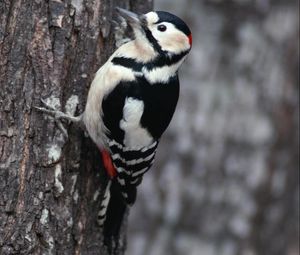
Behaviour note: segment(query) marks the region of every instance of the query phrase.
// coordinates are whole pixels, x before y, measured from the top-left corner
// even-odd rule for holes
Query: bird
[[[138,14],[118,7],[116,10],[125,25],[126,29],[131,31],[131,37],[118,47],[105,63],[96,73],[90,87],[84,112],[79,117],[72,117],[62,112],[58,113],[52,109],[38,109],[59,118],[70,120],[74,122],[80,122],[99,149],[108,180],[104,193],[98,218],[98,222],[104,229],[104,234],[108,239],[118,236],[126,209],[135,203],[137,192],[137,186],[141,184],[144,175],[152,166],[160,139],[169,125],[175,111],[179,95],[179,85],[178,70],[186,58],[192,47],[192,34],[190,29],[184,21],[175,15],[164,11],[151,11],[145,14]]]

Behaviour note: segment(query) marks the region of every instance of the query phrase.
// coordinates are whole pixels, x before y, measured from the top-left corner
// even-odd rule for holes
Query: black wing
[[[120,121],[123,117],[123,108],[125,103],[125,99],[130,97],[144,101],[144,111],[141,120],[141,126],[147,130],[155,140],[159,139],[168,126],[173,116],[177,103],[179,95],[179,81],[177,75],[169,79],[171,80],[167,84],[163,83],[149,84],[144,77],[137,78],[137,81],[127,82],[120,82],[106,98],[105,97],[102,104],[103,114],[104,114],[103,119],[105,125],[110,132],[110,137],[120,143],[123,143],[124,137],[124,132],[120,127]]]

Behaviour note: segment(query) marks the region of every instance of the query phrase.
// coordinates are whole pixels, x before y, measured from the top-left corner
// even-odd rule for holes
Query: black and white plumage
[[[170,123],[175,110],[179,94],[179,81],[177,71],[191,48],[191,32],[185,23],[176,16],[166,12],[151,12],[140,16],[122,9],[118,9],[119,13],[133,30],[134,38],[118,48],[104,65],[97,72],[90,89],[83,119],[88,132],[101,151],[107,151],[110,157],[104,152],[103,157],[105,166],[112,181],[117,183],[124,202],[129,205],[134,204],[136,197],[136,188],[141,182],[144,175],[153,163],[157,146],[160,138]],[[102,207],[101,218],[103,223],[106,208]]]
[[[101,152],[105,168],[110,179],[106,188],[99,217],[100,224],[104,224],[104,230],[108,236],[113,236],[118,234],[123,215],[127,206],[134,204],[136,197],[136,187],[141,183],[143,176],[149,169],[153,163],[156,151],[160,138],[170,123],[175,110],[179,95],[179,87],[178,70],[191,48],[192,44],[191,32],[187,25],[176,16],[167,12],[158,11],[140,15],[118,8],[119,13],[132,32],[133,38],[120,46],[97,72],[90,88],[84,113],[79,117],[72,117],[60,112],[39,108],[38,109],[59,118],[64,118],[74,122],[82,123]]]

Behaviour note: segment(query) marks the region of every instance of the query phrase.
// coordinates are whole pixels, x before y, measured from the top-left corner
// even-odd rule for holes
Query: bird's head
[[[176,16],[170,13],[162,11],[153,11],[142,15],[138,15],[132,12],[119,8],[117,8],[118,13],[123,17],[134,31],[135,39],[145,44],[149,44],[152,48],[160,54],[175,55],[184,53],[188,53],[192,46],[192,35],[190,30],[186,23]]]

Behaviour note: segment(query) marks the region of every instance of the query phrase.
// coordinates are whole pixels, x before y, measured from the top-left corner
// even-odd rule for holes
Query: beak
[[[140,20],[138,15],[134,13],[124,9],[117,7],[116,8],[116,9],[119,15],[123,17],[128,23],[129,24],[133,27],[139,25],[140,25]]]

